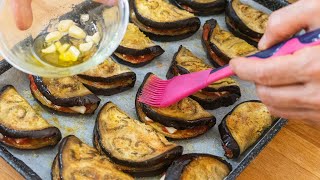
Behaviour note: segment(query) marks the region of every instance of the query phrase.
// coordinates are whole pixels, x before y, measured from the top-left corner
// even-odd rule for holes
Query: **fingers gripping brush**
[[[234,73],[229,66],[230,65],[226,65],[219,68],[206,70],[188,74],[177,76],[169,80],[163,80],[155,76],[151,76],[147,83],[145,85],[141,92],[140,96],[138,97],[138,101],[155,107],[166,107],[177,102],[186,97],[193,94],[198,91],[206,87],[214,82],[230,76],[234,75]],[[279,56],[288,55],[306,47],[320,45],[320,29],[303,34],[300,36],[296,36],[288,40],[274,46],[266,50],[257,53],[247,57],[254,59],[266,59],[266,58]]]

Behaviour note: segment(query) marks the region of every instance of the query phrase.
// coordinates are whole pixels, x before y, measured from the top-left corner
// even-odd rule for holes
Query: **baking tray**
[[[137,119],[134,104],[135,97],[137,90],[141,84],[146,73],[153,72],[164,79],[174,54],[182,44],[189,49],[196,55],[201,58],[206,59],[207,62],[206,54],[201,44],[201,40],[202,26],[199,31],[191,37],[181,41],[165,43],[157,42],[166,52],[158,58],[146,66],[139,68],[131,68],[137,75],[137,80],[134,88],[122,93],[107,97],[99,96],[102,100],[99,108],[94,115],[88,116],[65,116],[51,113],[41,107],[33,98],[29,89],[29,83],[27,75],[13,68],[3,73],[0,77],[0,87],[9,84],[15,86],[18,91],[34,108],[41,115],[51,124],[57,127],[61,130],[63,137],[72,134],[78,137],[87,144],[92,145],[93,128],[97,114],[104,103],[111,101],[115,103],[132,117]],[[57,152],[57,147],[53,148],[46,148],[38,150],[31,150],[27,151],[1,147],[0,150],[0,155],[23,176],[27,179],[51,179],[51,165]],[[217,123],[213,128],[203,135],[193,139],[174,141],[176,143],[184,147],[184,153],[208,153],[222,157],[224,157],[224,152],[222,147],[219,133],[217,128],[225,114],[226,114],[236,105],[247,100],[258,99],[255,93],[254,84],[236,78],[240,84],[242,96],[234,105],[209,111],[214,114],[217,119]],[[232,165],[233,169],[226,179],[235,179],[243,170],[259,153],[276,134],[286,123],[286,119],[279,119],[266,131],[256,143],[238,158],[234,160],[226,160]],[[226,29],[224,14],[200,18],[203,26],[205,20],[212,18],[216,19],[222,28]],[[243,2],[250,4],[259,9],[270,13],[270,10],[250,0],[243,0]],[[154,177],[152,178],[140,178],[143,179],[158,179],[161,177]],[[2,72],[0,67],[0,73]]]

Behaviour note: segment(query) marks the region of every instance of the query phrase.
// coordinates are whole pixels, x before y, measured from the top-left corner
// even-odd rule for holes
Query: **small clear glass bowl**
[[[90,1],[76,0],[59,1],[45,0],[32,0],[33,20],[32,26],[27,30],[23,31],[18,29],[15,23],[10,0],[0,0],[0,51],[3,57],[14,67],[26,73],[46,77],[60,77],[78,74],[98,65],[109,57],[113,53],[120,43],[125,33],[129,17],[129,9],[128,0],[118,0],[116,4],[112,6],[102,4]],[[92,57],[80,64],[68,67],[57,67],[43,62],[34,54],[33,43],[35,38],[40,34],[55,26],[60,20],[67,19],[79,19],[82,14],[86,14],[98,16],[103,18],[102,22],[101,39],[98,49]]]

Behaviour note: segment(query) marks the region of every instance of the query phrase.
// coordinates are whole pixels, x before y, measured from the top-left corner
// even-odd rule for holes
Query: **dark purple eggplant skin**
[[[106,89],[98,88],[84,83],[82,84],[92,92],[97,95],[100,95],[109,96],[123,92],[130,89],[134,87],[136,79],[135,77],[133,81],[130,85],[113,88]]]
[[[115,52],[128,55],[136,56],[147,55],[152,53],[157,54],[159,55],[157,56],[159,56],[165,52],[159,45],[151,46],[153,47],[148,47],[144,49],[134,49],[125,47],[120,45],[116,50]]]
[[[63,179],[63,169],[62,158],[64,146],[65,146],[70,137],[75,136],[73,135],[69,135],[65,137],[64,137],[61,141],[58,148],[58,152],[56,156],[57,156],[58,160],[59,168],[60,169],[59,174],[61,180]]]
[[[199,157],[208,157],[216,159],[223,163],[227,165],[231,172],[232,170],[232,166],[226,161],[220,157],[209,154],[195,153],[191,153],[189,154],[185,154],[181,156],[173,162],[166,172],[165,180],[180,180],[181,176],[182,176],[183,172],[188,165],[194,160]]]
[[[231,58],[226,55],[222,52],[221,52],[219,48],[209,41],[214,29],[217,25],[217,21],[214,19],[208,19],[203,26],[202,43],[203,46],[207,53],[208,59],[209,59],[211,64],[215,67],[221,67],[221,64],[217,63],[215,59],[218,58],[222,61],[225,62],[228,62]],[[209,29],[209,33],[206,36],[205,31],[205,30],[208,25]],[[216,57],[212,57],[209,52],[211,50],[214,52],[215,56]],[[224,63],[226,64],[228,63]],[[204,37],[205,36],[207,37]]]
[[[236,94],[231,94],[228,96],[224,96],[220,97],[213,101],[208,101],[204,100],[192,95],[189,97],[191,98],[199,103],[203,108],[209,110],[213,110],[222,107],[227,107],[235,103],[235,102],[241,97]]]
[[[195,2],[191,0],[170,0],[171,3],[176,5],[178,7],[199,16],[206,16],[219,14],[224,12],[226,5],[226,4],[225,0],[218,0],[214,2],[207,3],[203,3]],[[192,9],[194,11],[190,11],[183,6],[186,6]]]
[[[147,35],[151,40],[162,42],[169,42],[182,40],[192,36],[198,29],[196,31],[192,31],[184,34],[174,36],[168,35],[159,35],[144,31],[140,29],[143,33]]]
[[[232,153],[231,157],[226,154],[228,153],[225,153],[225,156],[230,159],[234,159],[239,157],[240,155],[240,148],[238,144],[233,137],[231,133],[226,124],[226,120],[229,115],[232,114],[235,109],[240,105],[247,102],[262,102],[258,100],[248,100],[250,101],[245,101],[239,104],[232,109],[229,113],[225,115],[218,127],[218,128],[222,142],[222,146],[225,148],[229,149]]]
[[[205,126],[205,125],[213,127],[216,123],[216,119],[213,115],[212,118],[204,118],[199,120],[189,121],[190,122],[179,119],[165,116],[160,115],[152,110],[148,105],[141,103],[140,102],[143,111],[146,115],[154,121],[158,122],[163,125],[169,127],[173,127],[177,129],[183,130],[184,129],[191,129],[200,126]],[[148,79],[152,74],[153,73],[148,73],[145,77],[143,82],[139,88],[137,92],[136,99],[136,103],[137,101],[137,97],[140,95],[145,84]]]
[[[133,72],[125,72],[127,73],[118,74],[120,75],[115,75],[111,77],[106,78],[102,77],[98,77],[90,76],[82,74],[78,74],[77,76],[83,79],[90,81],[97,82],[112,83],[117,82],[123,80],[125,80],[129,78],[136,79],[136,74]]]
[[[177,65],[176,60],[178,54],[183,47],[181,44],[178,50],[174,55],[171,63],[167,73],[166,75],[167,79],[169,79],[173,78],[173,77],[178,75],[178,73],[182,75],[183,74],[187,74],[192,73],[183,67]],[[241,95],[240,88],[237,86],[229,86],[227,87],[222,87],[218,89],[216,89],[209,87],[204,88],[203,90],[209,92],[218,92],[227,91],[231,91],[233,93]],[[176,72],[175,68],[177,68],[178,72]],[[230,87],[230,90],[229,89]]]
[[[138,20],[143,24],[150,27],[160,29],[172,29],[188,27],[193,26],[200,26],[201,23],[199,18],[197,17],[193,17],[185,20],[181,20],[174,22],[156,22],[142,16],[137,9],[136,5],[135,0],[133,0],[132,4],[133,6],[133,10],[135,13]]]
[[[245,34],[244,34],[238,29],[236,24],[231,20],[227,17],[225,17],[226,25],[230,32],[236,36],[244,40],[253,46],[257,47],[258,46],[258,42],[254,40],[250,37]]]
[[[204,109],[208,109],[211,110],[216,109],[220,107],[226,107],[235,103],[241,96],[241,91],[239,86],[233,85],[235,86],[220,87],[222,88],[216,89],[208,87],[204,88],[203,91],[212,92],[220,92],[227,91],[231,93],[227,96],[222,96],[218,98],[213,101],[208,101],[204,100],[192,95],[189,97],[191,98],[198,102]],[[173,59],[166,75],[167,79],[171,79],[179,74],[189,74],[190,72],[186,69],[182,67],[177,65],[176,60],[178,54],[183,46],[180,46],[178,51],[177,51],[173,57]]]
[[[143,24],[137,18],[133,18],[132,15],[132,11],[134,10],[131,10],[130,17],[130,22],[134,23],[138,28],[139,26],[140,31],[142,32],[152,40],[155,41],[165,42],[169,42],[181,40],[187,38],[191,36],[200,28],[200,24],[196,26],[196,28],[192,31],[188,32],[184,34],[176,35],[162,35],[156,34],[142,30],[144,29],[140,27],[139,24]]]
[[[52,137],[57,136],[60,141],[61,138],[61,133],[59,129],[55,127],[50,127],[40,130],[22,131],[11,129],[1,124],[0,125],[0,133],[4,135],[5,136],[12,138],[30,138],[37,139],[41,138]],[[0,95],[10,88],[14,88],[14,86],[10,85],[5,85],[0,91]]]
[[[260,38],[264,35],[263,34],[256,32],[248,27],[240,18],[236,13],[234,9],[233,8],[232,4],[233,0],[231,0],[230,2],[229,0],[226,10],[226,17],[228,17],[231,21],[232,22],[236,25],[240,32],[249,36],[253,38]]]
[[[33,76],[34,81],[38,89],[42,94],[43,95],[54,104],[59,106],[68,107],[78,106],[82,106],[90,104],[99,104],[101,100],[94,94],[91,94],[80,97],[64,98],[57,98],[50,93],[46,86],[43,82],[41,77],[37,76]]]
[[[48,112],[63,116],[74,116],[78,114],[79,113],[69,113],[55,110],[48,107],[40,102],[36,97],[32,91],[31,92],[32,95],[36,101],[40,106],[48,111]],[[92,116],[90,115],[94,114],[95,111],[94,111],[91,113],[82,114],[82,116]]]
[[[257,47],[258,41],[253,39],[262,39],[260,38],[264,35],[263,34],[256,32],[248,27],[240,18],[236,13],[232,5],[233,0],[232,0],[228,2],[228,3],[225,14],[226,14],[225,18],[227,26],[228,29],[235,35],[247,41],[248,43]]]
[[[111,160],[117,164],[129,167],[140,168],[142,168],[141,173],[143,173],[143,168],[149,168],[156,165],[162,164],[167,165],[171,164],[172,161],[181,155],[183,151],[183,147],[182,146],[178,146],[174,148],[162,155],[142,162],[126,161],[117,158],[113,156],[111,152],[110,152],[105,148],[104,147],[102,142],[101,141],[101,136],[99,128],[99,119],[102,111],[100,110],[95,123],[93,135],[93,143],[96,148],[101,150],[104,154],[108,156]],[[108,102],[100,109],[102,109],[110,102]],[[163,168],[162,166],[161,169]]]
[[[112,54],[111,58],[112,57],[115,60],[120,63],[131,67],[135,67],[135,68],[144,66],[150,63],[156,58],[164,53],[164,50],[159,46],[152,46],[155,48],[146,48],[142,50],[145,54],[137,55],[132,55],[128,53],[126,53],[125,49],[123,49],[120,51],[125,53],[122,53],[118,52],[118,53],[126,55],[137,56],[137,58],[142,55],[147,55],[152,54],[153,56],[152,58],[148,60],[143,62],[133,63],[122,58],[117,56],[116,54]],[[126,49],[130,50],[128,49],[132,50],[131,52],[137,51],[137,52],[141,50],[137,50],[128,48]],[[132,54],[134,54],[133,52]],[[138,54],[140,54],[139,52]],[[157,48],[158,47],[160,48]]]
[[[153,59],[149,61],[147,61],[140,63],[132,63],[121,58],[114,54],[112,54],[111,58],[121,64],[135,68],[143,67],[144,66],[152,62]]]
[[[213,115],[212,118],[205,118],[197,120],[191,121],[186,121],[179,119],[160,115],[151,109],[148,105],[142,104],[142,109],[145,114],[151,119],[154,121],[158,122],[163,125],[169,127],[173,127],[179,130],[190,129],[200,126],[209,126],[216,123],[216,119]],[[140,93],[139,90],[138,93]]]

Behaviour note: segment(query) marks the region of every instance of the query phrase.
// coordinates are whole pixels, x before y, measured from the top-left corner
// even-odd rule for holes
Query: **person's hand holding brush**
[[[256,84],[257,93],[263,103],[267,105],[272,114],[287,118],[293,118],[308,119],[309,121],[320,122],[320,46],[316,46],[303,49],[291,55],[271,58],[261,61],[251,60],[244,58],[233,59],[230,64],[236,75],[245,80],[252,81]],[[272,13],[269,19],[266,31],[259,44],[259,49],[264,50],[278,43],[287,39],[303,29],[307,31],[320,28],[320,0],[300,0],[300,1]]]

